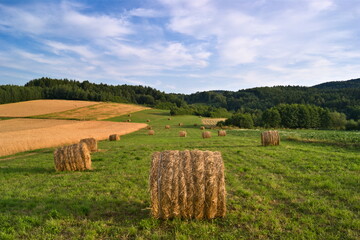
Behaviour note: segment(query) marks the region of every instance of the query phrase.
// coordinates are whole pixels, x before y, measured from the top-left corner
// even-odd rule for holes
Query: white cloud
[[[329,10],[334,8],[335,6],[334,2],[330,0],[319,0],[313,1],[315,0],[309,0],[309,6],[311,10],[320,12],[321,11]]]
[[[135,9],[133,9],[128,12],[128,15],[133,16],[140,17],[144,17],[151,18],[160,17],[164,15],[159,11],[153,9],[137,8]]]
[[[72,4],[63,3],[59,6],[50,4],[40,7],[37,5],[27,5],[22,8],[8,7],[0,4],[0,23],[3,29],[16,34],[23,33],[28,33],[41,36],[52,37],[58,37],[70,39],[98,38],[115,37],[120,37],[133,33],[131,29],[131,24],[121,17],[117,18],[105,15],[87,15],[77,11]]]

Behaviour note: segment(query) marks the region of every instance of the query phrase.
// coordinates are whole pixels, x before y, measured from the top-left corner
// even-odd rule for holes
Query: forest
[[[352,130],[360,128],[360,79],[323,83],[312,87],[288,86],[261,87],[234,91],[225,91],[219,90],[199,92],[187,95],[181,94],[166,93],[150,87],[144,86],[96,84],[88,81],[78,81],[66,79],[55,79],[45,77],[29,81],[25,86],[5,85],[0,85],[0,104],[38,99],[61,99],[117,102],[141,104],[160,109],[169,109],[172,115],[190,114],[209,117],[222,117],[229,118],[227,122],[219,123],[223,125],[233,125],[241,127],[251,127],[255,126],[297,128],[347,129]]]

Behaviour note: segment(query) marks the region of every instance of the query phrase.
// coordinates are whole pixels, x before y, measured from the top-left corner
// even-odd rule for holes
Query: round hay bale
[[[128,117],[131,117],[131,114],[128,114]]]
[[[98,150],[98,146],[97,141],[95,138],[85,138],[87,139],[82,139],[81,138],[80,143],[85,143],[88,147],[88,149],[92,152],[96,152]]]
[[[170,125],[165,125],[165,129],[170,129]]]
[[[56,171],[71,171],[86,170],[90,170],[91,168],[91,159],[90,152],[87,146],[87,144],[83,143],[78,143],[80,144],[75,144],[58,148],[54,151],[54,159],[55,167]]]
[[[205,128],[206,127],[202,126],[201,125],[200,130],[205,130]]]
[[[112,141],[116,141],[120,140],[120,135],[116,134],[113,134],[109,136],[109,140]]]
[[[178,126],[183,126],[183,123],[179,123]]]
[[[152,129],[152,126],[147,126],[147,129],[150,130]]]
[[[202,138],[211,138],[211,132],[207,131],[203,131],[205,132],[202,132]]]
[[[131,119],[127,119],[127,122],[131,122]]]
[[[212,219],[218,217],[224,217],[226,214],[226,194],[224,174],[224,164],[220,152],[194,150],[190,151],[189,150],[181,151],[175,150],[173,151],[155,152],[152,157],[150,176],[151,213],[153,217],[163,219],[179,218],[188,219]]]
[[[153,130],[149,130],[148,133],[148,135],[154,135],[155,133],[155,131]]]
[[[218,136],[226,136],[226,131],[224,130],[219,130],[218,132]]]
[[[267,146],[271,145],[275,146],[280,144],[280,137],[278,131],[266,131],[261,133],[261,143],[263,146]]]
[[[148,120],[147,118],[146,122],[150,122],[149,118]]]
[[[171,118],[168,118],[168,120],[171,120]]]
[[[187,136],[187,132],[185,131],[180,131],[179,134],[180,137],[186,137]]]

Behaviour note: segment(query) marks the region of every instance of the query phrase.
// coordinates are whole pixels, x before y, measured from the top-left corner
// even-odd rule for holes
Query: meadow
[[[201,118],[194,116],[177,116],[168,121],[169,112],[154,109],[133,113],[131,117],[132,122],[145,123],[148,118],[156,134],[152,136],[147,135],[148,130],[143,129],[124,136],[117,142],[103,141],[99,142],[100,151],[92,154],[93,170],[80,172],[54,172],[53,149],[51,148],[22,153],[10,157],[0,157],[0,239],[360,239],[360,149],[356,144],[344,145],[329,144],[325,141],[303,141],[307,139],[331,140],[334,133],[343,141],[357,142],[358,133],[308,130],[281,131],[282,139],[279,147],[260,147],[260,130],[247,130],[227,129],[227,137],[217,137],[217,130],[211,130],[213,137],[208,139],[201,139]],[[152,152],[175,149],[179,150],[190,149],[221,151],[224,160],[227,195],[227,217],[220,219],[195,221],[176,219],[166,221],[154,219],[149,215],[150,200],[148,188],[148,181]],[[126,115],[107,120],[122,122],[130,118]],[[186,130],[189,135],[185,138],[177,137],[180,130]],[[163,128],[167,124],[171,125],[170,129]]]

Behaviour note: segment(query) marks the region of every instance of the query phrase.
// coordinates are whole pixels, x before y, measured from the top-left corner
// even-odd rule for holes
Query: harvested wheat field
[[[68,111],[60,112],[49,114],[44,115],[39,117],[54,119],[68,119],[89,120],[101,120],[121,115],[125,115],[131,113],[147,109],[149,108],[137,105],[128,104],[114,103],[106,103],[102,102],[92,106],[86,106],[81,108],[69,110]]]
[[[141,129],[147,126],[147,124],[141,123],[126,123],[102,121],[82,121],[60,120],[38,119],[23,119],[19,118],[0,121],[0,156],[3,156],[25,151],[77,143],[82,139],[92,137],[98,140],[102,140],[107,139],[110,134],[116,133],[120,135],[124,135]]]
[[[57,112],[61,112],[93,105],[99,104],[99,102],[85,101],[61,100],[34,100],[32,101],[27,101],[15,103],[3,104],[0,105],[0,116],[5,117],[26,117],[40,115],[53,113]]]
[[[225,118],[202,118],[202,123],[207,126],[216,126],[217,123],[221,121],[225,121],[227,119]]]

